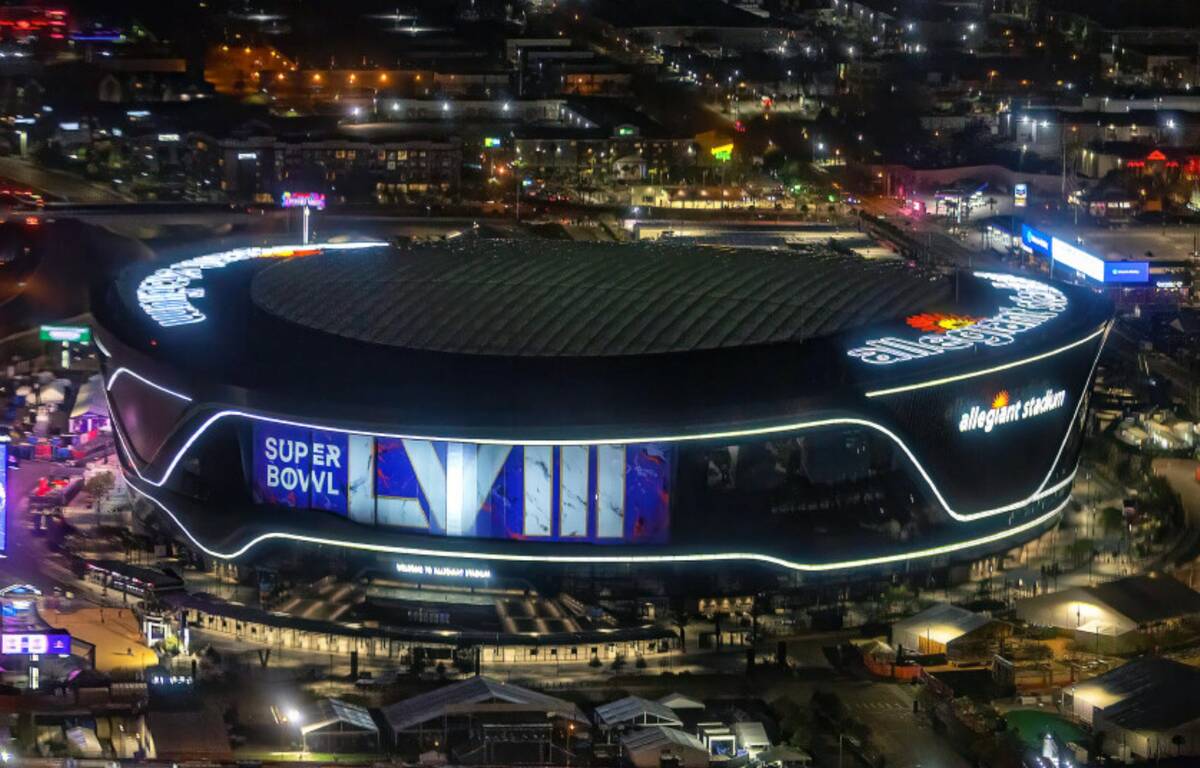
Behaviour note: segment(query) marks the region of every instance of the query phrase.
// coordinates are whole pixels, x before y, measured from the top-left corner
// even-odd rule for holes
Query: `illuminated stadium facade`
[[[946,276],[822,251],[784,252],[673,246],[609,246],[520,241],[459,242],[397,247],[374,243],[252,248],[177,256],[130,268],[93,301],[110,405],[130,486],[168,516],[195,548],[212,558],[246,560],[279,546],[324,545],[394,560],[402,570],[646,572],[738,568],[836,578],[970,561],[1033,538],[1053,523],[1067,502],[1078,459],[1092,374],[1108,329],[1109,306],[1085,289],[981,270]]]

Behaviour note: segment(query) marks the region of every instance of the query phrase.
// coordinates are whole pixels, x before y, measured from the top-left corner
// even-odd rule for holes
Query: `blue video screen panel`
[[[335,512],[360,522],[437,536],[603,544],[664,543],[668,538],[674,448],[658,444],[577,446],[490,445],[444,441],[377,438],[258,422],[254,428],[252,492],[256,503]]]
[[[1149,262],[1125,262],[1105,262],[1105,283],[1149,283]]]
[[[254,477],[253,492],[256,502],[276,506],[317,509],[346,515],[348,510],[347,477],[347,434],[307,429],[256,421],[254,429],[253,470]]]

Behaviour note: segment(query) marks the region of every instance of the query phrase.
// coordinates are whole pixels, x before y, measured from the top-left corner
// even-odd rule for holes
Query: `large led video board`
[[[8,442],[0,442],[0,553],[7,551],[7,512],[8,452]]]
[[[438,536],[594,543],[663,543],[668,535],[673,448],[658,444],[576,446],[486,444],[376,437],[256,422],[253,429],[253,495],[258,504],[329,511],[366,524],[387,526]]]

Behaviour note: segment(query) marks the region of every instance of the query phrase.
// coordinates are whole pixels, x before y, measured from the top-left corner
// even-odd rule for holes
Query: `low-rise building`
[[[334,753],[356,752],[361,753],[377,751],[380,747],[380,736],[378,727],[366,708],[336,699],[324,699],[317,702],[303,717],[300,727],[303,748],[307,751]]]
[[[621,747],[629,763],[635,768],[658,768],[662,766],[671,765],[681,768],[707,768],[710,760],[709,751],[698,738],[677,728],[656,725],[632,731],[621,737]]]
[[[897,622],[892,626],[892,645],[902,652],[925,654],[946,654],[952,656],[977,656],[982,649],[977,646],[989,644],[993,640],[1010,635],[1012,627],[1006,623],[947,603],[941,603],[933,606],[915,615]]]
[[[1135,649],[1148,643],[1150,635],[1176,625],[1185,618],[1200,616],[1200,594],[1171,576],[1152,574],[1135,576],[1095,586],[1070,588],[1017,601],[1015,605],[1017,617],[1032,624],[1075,631],[1077,640],[1109,652]]]
[[[1094,733],[1103,734],[1100,750],[1127,763],[1166,757],[1200,756],[1200,696],[1195,695],[1200,686],[1200,669],[1165,658],[1140,658],[1088,681],[1071,686],[1063,691],[1063,708],[1093,728]]]

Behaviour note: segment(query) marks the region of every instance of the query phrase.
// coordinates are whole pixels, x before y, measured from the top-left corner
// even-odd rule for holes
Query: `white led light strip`
[[[1052,357],[1084,344],[1107,332],[1110,324],[1106,323],[1087,336],[1063,346],[1043,353],[1019,360],[983,369],[913,384],[866,392],[865,397],[873,398],[942,385],[986,375],[1010,369]]]
[[[823,572],[863,568],[939,556],[1004,540],[1041,526],[1059,514],[1071,499],[1065,500],[1049,512],[1017,526],[975,539],[904,553],[825,563],[804,563],[762,553],[745,552],[643,555],[525,555],[506,553],[442,550],[428,548],[395,546],[337,539],[285,532],[271,532],[259,535],[233,551],[223,552],[211,549],[197,539],[175,513],[154,496],[130,482],[129,487],[156,505],[176,523],[190,541],[210,556],[226,560],[238,558],[260,543],[272,540],[292,541],[389,554],[410,556],[484,560],[503,562],[536,562],[564,564],[656,564],[743,561],[755,561],[803,572]]]
[[[132,370],[122,366],[116,369],[109,378],[106,385],[106,390],[110,390],[118,378],[122,375],[128,375],[161,392],[186,402],[191,402],[192,398],[189,396],[163,386],[151,380]]]

